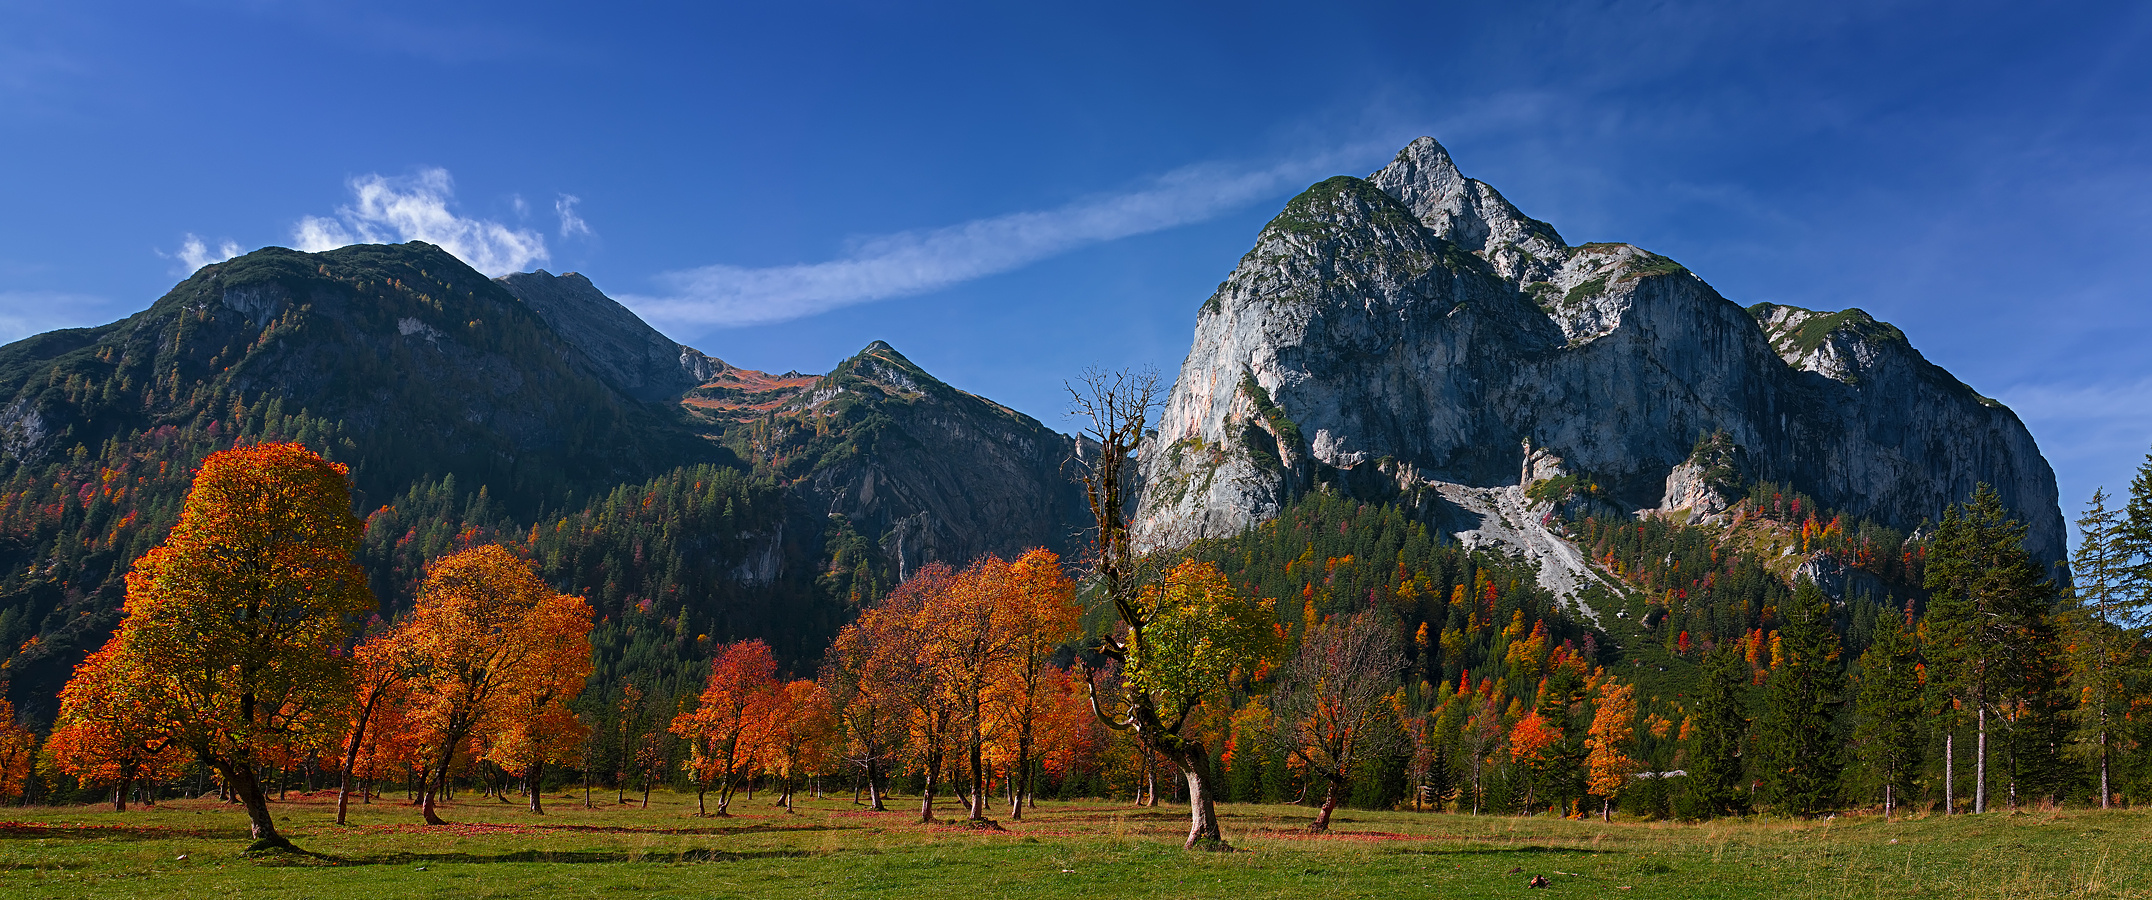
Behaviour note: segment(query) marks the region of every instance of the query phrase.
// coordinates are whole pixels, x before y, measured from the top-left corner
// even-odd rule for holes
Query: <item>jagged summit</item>
[[[1463,176],[1440,143],[1422,137],[1370,178],[1329,178],[1292,199],[1201,309],[1193,341],[1145,458],[1138,531],[1149,542],[1229,535],[1273,516],[1289,499],[1317,488],[1416,503],[1460,532],[1554,560],[1537,549],[1522,489],[1536,480],[1588,474],[1610,502],[1632,511],[1709,506],[1689,465],[1700,435],[1723,433],[1753,478],[1789,482],[1826,505],[1906,529],[1936,517],[1980,482],[1990,482],[2031,526],[2030,549],[2043,560],[2060,559],[2064,537],[2052,471],[2017,416],[1928,363],[1896,329],[1857,310],[1829,313],[1766,305],[1744,311],[1674,260],[1625,243],[1566,244],[1552,227],[1522,214],[1493,188]]]
[[[1568,246],[1552,226],[1525,215],[1486,183],[1463,176],[1445,148],[1432,138],[1423,136],[1408,144],[1392,162],[1365,180],[1396,199],[1433,233],[1476,253],[1481,253],[1511,281],[1518,284],[1547,279],[1568,259]]]

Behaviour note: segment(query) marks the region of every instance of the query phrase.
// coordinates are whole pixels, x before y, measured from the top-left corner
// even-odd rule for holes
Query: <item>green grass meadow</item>
[[[1341,810],[1331,835],[1313,838],[1301,830],[1312,811],[1296,806],[1225,805],[1221,811],[1234,854],[1191,854],[1178,848],[1187,826],[1183,808],[1138,809],[1109,802],[1051,803],[1000,831],[916,824],[916,797],[878,815],[853,805],[849,796],[805,802],[793,813],[741,798],[729,819],[697,819],[692,795],[655,794],[648,810],[601,795],[598,809],[583,809],[580,794],[551,796],[546,816],[484,798],[445,807],[451,826],[425,828],[416,809],[397,800],[354,806],[349,827],[333,825],[333,794],[275,803],[284,830],[306,854],[249,857],[243,812],[214,801],[177,801],[117,814],[104,807],[0,808],[0,894],[9,897],[366,898],[623,897],[1364,898],[1597,897],[1642,898],[2152,897],[2152,814],[2140,811],[2019,811],[1947,819],[1850,816],[1819,822],[1745,820],[1686,825]],[[1533,874],[1551,881],[1544,891],[1525,886]]]

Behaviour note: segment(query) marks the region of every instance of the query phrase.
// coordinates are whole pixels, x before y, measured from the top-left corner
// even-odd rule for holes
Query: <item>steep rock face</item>
[[[724,368],[723,364],[694,349],[675,343],[605,294],[580,273],[553,274],[541,270],[498,277],[495,281],[541,316],[556,333],[583,351],[597,369],[625,393],[646,401],[670,401],[690,388],[708,381]]]
[[[2063,530],[2052,472],[2018,418],[1923,359],[1898,331],[1859,312],[1819,313],[1782,307],[1740,308],[1675,262],[1626,244],[1564,245],[1551,227],[1525,217],[1489,187],[1461,176],[1439,144],[1422,137],[1369,179],[1333,178],[1290,201],[1198,315],[1194,340],[1144,460],[1138,534],[1158,544],[1232,533],[1272,516],[1288,498],[1321,485],[1371,497],[1404,494],[1469,531],[1487,515],[1441,498],[1440,484],[1488,488],[1571,474],[1587,477],[1624,510],[1710,506],[1696,454],[1707,442],[1740,461],[1740,478],[1788,481],[1830,506],[1905,528],[1932,518],[1986,480],[2031,525],[2030,549],[2045,561],[2063,556]]]
[[[900,578],[933,560],[959,566],[989,551],[1008,557],[1040,545],[1064,554],[1080,545],[1088,518],[1082,495],[1065,470],[1074,440],[1022,414],[940,382],[885,343],[876,341],[822,377],[774,376],[732,368],[727,378],[695,390],[682,403],[734,450],[787,484],[803,527],[820,527],[830,516],[840,516],[879,545]]]

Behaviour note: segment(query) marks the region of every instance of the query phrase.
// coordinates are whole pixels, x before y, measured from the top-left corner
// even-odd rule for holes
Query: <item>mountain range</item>
[[[745,370],[665,337],[579,274],[523,273],[490,280],[440,248],[416,242],[305,253],[271,247],[199,270],[141,312],[109,325],[41,334],[0,348],[0,670],[18,710],[42,718],[68,672],[117,622],[126,568],[172,526],[193,468],[211,451],[254,439],[298,440],[351,467],[358,513],[369,520],[364,554],[386,617],[402,608],[427,558],[479,540],[524,546],[552,582],[590,597],[600,613],[600,678],[689,678],[712,641],[765,636],[794,669],[806,669],[850,611],[925,565],[1041,546],[1074,555],[1087,546],[1088,509],[1066,466],[1082,443],[1006,406],[945,384],[879,340],[822,375]],[[1139,532],[1152,547],[1234,535],[1314,492],[1396,504],[1461,540],[1533,559],[1557,595],[1598,577],[1549,522],[1556,508],[1709,522],[1757,481],[1780,482],[1850,514],[1913,530],[1986,481],[2029,523],[2036,557],[2060,560],[2064,537],[2053,474],[2016,415],[1924,360],[1900,331],[1861,312],[1735,305],[1676,262],[1628,244],[1572,244],[1457,168],[1440,144],[1423,137],[1369,178],[1333,177],[1291,200],[1197,313],[1193,342],[1140,464]]]

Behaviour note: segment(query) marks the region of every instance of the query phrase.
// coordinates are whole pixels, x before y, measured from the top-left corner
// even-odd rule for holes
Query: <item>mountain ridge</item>
[[[1290,498],[1322,488],[1373,498],[1402,497],[1462,535],[1501,518],[1504,505],[1486,491],[1518,490],[1565,475],[1588,475],[1622,511],[1692,509],[1704,496],[1687,466],[1701,437],[1722,432],[1750,464],[1749,479],[1786,481],[1833,507],[1909,530],[1989,481],[2031,526],[2030,548],[2043,562],[2061,559],[2064,535],[2052,472],[2017,415],[1925,360],[1897,329],[1856,310],[1827,313],[1736,306],[1679,263],[1626,243],[1566,245],[1552,227],[1524,215],[1492,188],[1461,175],[1440,143],[1421,137],[1365,180],[1342,176],[1319,183],[1287,203],[1198,313],[1195,334],[1146,456],[1137,534],[1154,545],[1230,534],[1272,517]]]

